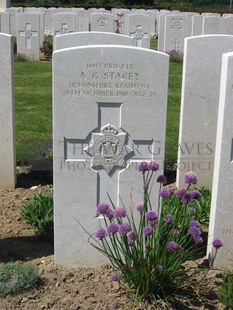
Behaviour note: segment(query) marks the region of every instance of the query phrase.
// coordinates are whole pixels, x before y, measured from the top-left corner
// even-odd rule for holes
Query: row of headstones
[[[195,14],[187,16],[168,14],[169,13],[159,15],[158,24],[158,51],[167,52],[173,50],[183,52],[184,48],[184,38],[193,36],[213,34],[222,34],[233,35],[233,15],[227,14],[222,17],[217,14],[213,14],[209,13],[209,15],[201,14],[203,15]]]
[[[159,12],[158,10],[139,10],[117,9],[113,9],[110,11],[98,9],[93,9],[85,10],[82,8],[71,8],[66,10],[53,8],[45,9],[40,8],[36,9],[30,8],[24,9],[24,13],[18,8],[12,8],[5,10],[6,12],[2,14],[2,32],[8,31],[7,33],[16,36],[16,15],[19,14],[29,13],[40,14],[43,16],[43,30],[45,35],[56,35],[55,28],[57,27],[57,21],[54,21],[54,17],[58,14],[64,14],[59,18],[63,19],[63,24],[66,24],[66,28],[62,28],[56,29],[57,33],[60,30],[60,34],[77,31],[89,31],[89,29],[94,31],[115,32],[122,34],[128,34],[129,30],[127,27],[131,20],[128,21],[128,15],[134,14],[132,15],[142,14],[147,16],[146,26],[149,34],[155,34],[156,30],[156,23]],[[74,15],[76,18],[74,21]]]
[[[57,263],[64,265],[94,265],[103,260],[102,256],[98,256],[86,243],[86,235],[77,224],[76,218],[92,233],[97,228],[98,222],[94,217],[94,206],[100,202],[107,201],[107,191],[117,205],[121,196],[126,206],[130,204],[128,192],[132,191],[135,203],[141,200],[141,178],[135,171],[139,161],[157,159],[163,171],[167,101],[169,57],[165,54],[132,46],[132,38],[114,34],[105,34],[98,37],[90,33],[81,33],[57,37],[60,45],[54,53],[53,87],[54,151],[55,239],[55,253]],[[233,176],[232,171],[233,152],[232,141],[232,89],[233,79],[232,70],[233,56],[225,55],[222,62],[222,54],[233,51],[233,36],[214,35],[189,38],[185,40],[183,77],[177,177],[177,185],[182,187],[184,174],[191,169],[198,174],[198,186],[206,186],[213,189],[209,241],[218,236],[224,241],[224,249],[217,254],[216,266],[230,267],[232,257],[231,248],[233,230],[231,209]],[[9,179],[8,186],[14,187],[15,179],[15,164],[13,118],[13,100],[12,55],[11,50],[12,36],[0,34],[0,73],[0,96],[1,138],[0,161],[1,165],[0,186],[6,188]],[[211,257],[213,250],[210,245],[207,253]],[[83,36],[77,42],[73,39],[79,35]],[[156,191],[154,191],[154,201],[156,201]]]
[[[17,48],[17,53],[25,55],[30,58],[35,59],[40,59],[40,48],[42,45],[44,38],[44,20],[45,14],[27,13],[22,13],[20,14],[16,14],[16,26]],[[134,45],[147,48],[150,48],[150,41],[152,30],[152,24],[155,25],[155,20],[153,20],[145,14],[128,14],[127,16],[126,29],[128,36],[134,38]],[[54,36],[78,32],[88,31],[89,27],[88,18],[85,22],[79,18],[80,14],[64,13],[58,13],[53,15],[53,32]],[[93,31],[108,32],[113,33],[113,15],[106,13],[93,13],[91,16],[91,30]],[[7,33],[13,33],[10,30],[10,13],[2,13],[0,17],[2,22],[2,32]],[[111,24],[108,18],[111,18],[112,22]]]
[[[17,37],[17,53],[36,59],[40,59],[40,48],[44,39],[44,35],[51,34],[55,36],[67,33],[89,31],[89,26],[91,31],[112,32],[128,35],[134,38],[134,45],[142,47],[149,48],[151,36],[158,32],[158,50],[164,52],[175,50],[183,52],[184,38],[195,35],[208,34],[233,34],[233,17],[227,14],[222,17],[218,14],[208,13],[199,14],[190,12],[181,13],[177,11],[140,10],[112,9],[111,13],[104,10],[91,9],[87,10],[80,8],[67,9],[65,13],[60,11],[64,8],[57,9],[53,8],[48,9],[40,8],[27,8],[27,13],[19,13],[21,8],[10,8],[8,12],[0,14],[0,32],[11,34]]]

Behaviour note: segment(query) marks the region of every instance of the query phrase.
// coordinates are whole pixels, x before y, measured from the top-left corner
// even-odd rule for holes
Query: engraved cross
[[[134,39],[136,43],[135,46],[140,47],[142,46],[142,41],[143,39],[147,39],[149,36],[149,34],[144,32],[141,25],[137,25],[137,28],[135,32],[131,32],[130,35]]]
[[[176,37],[174,42],[171,43],[174,44],[174,48],[177,52],[180,48],[180,41],[179,43]]]
[[[73,31],[69,31],[67,23],[62,23],[61,29],[60,30],[55,32],[55,37],[57,35],[61,35],[66,34],[71,32]]]
[[[20,31],[19,34],[21,37],[25,37],[25,48],[30,49],[31,47],[31,37],[35,36],[36,38],[37,34],[37,31],[32,31],[31,29],[31,25],[30,23],[26,23],[25,25],[25,29],[24,31]]]

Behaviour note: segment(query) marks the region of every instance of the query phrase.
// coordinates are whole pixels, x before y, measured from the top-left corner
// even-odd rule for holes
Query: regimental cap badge
[[[96,170],[103,169],[109,174],[114,167],[122,169],[126,167],[126,161],[125,157],[129,154],[133,152],[131,148],[126,145],[126,141],[127,135],[126,133],[118,133],[117,129],[111,124],[107,124],[102,127],[100,133],[92,133],[92,140],[91,145],[84,149],[84,150],[88,155],[92,156],[91,167]]]

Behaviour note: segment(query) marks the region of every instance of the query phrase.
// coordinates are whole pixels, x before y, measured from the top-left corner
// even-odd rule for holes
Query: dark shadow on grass
[[[2,239],[0,239],[0,262],[4,262],[15,261],[19,260],[22,261],[27,261],[33,259],[40,258],[46,256],[53,255],[54,251],[53,240],[41,236],[35,235],[33,236],[17,237],[13,237]]]

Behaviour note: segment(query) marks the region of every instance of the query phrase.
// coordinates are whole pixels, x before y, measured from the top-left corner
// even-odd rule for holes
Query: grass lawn
[[[52,138],[52,62],[23,62],[15,61],[15,91],[16,145],[16,155],[18,164],[26,164],[35,158],[40,159],[42,158],[46,145],[51,142]],[[169,95],[168,102],[167,127],[166,154],[166,162],[176,161],[177,154],[178,134],[179,124],[180,102],[182,63],[170,63]]]
[[[16,61],[14,65],[15,73],[15,108],[16,130],[16,156],[18,164],[27,163],[28,160],[40,156],[40,151],[52,138],[52,62],[18,62]]]

